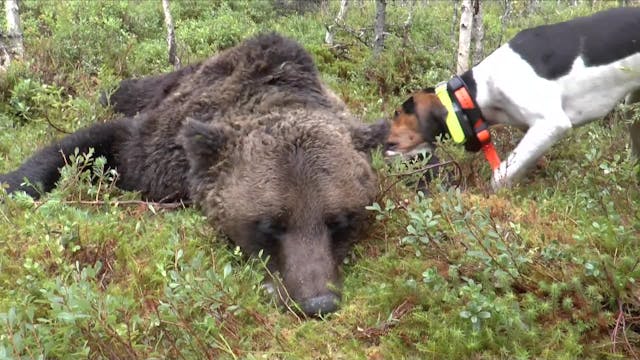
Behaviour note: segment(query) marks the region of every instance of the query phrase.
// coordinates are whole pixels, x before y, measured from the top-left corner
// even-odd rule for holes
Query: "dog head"
[[[386,155],[391,156],[401,154],[408,154],[424,148],[430,148],[435,142],[437,137],[446,133],[446,129],[444,123],[447,115],[447,111],[436,95],[433,88],[427,88],[414,94],[408,99],[395,111],[386,145]]]

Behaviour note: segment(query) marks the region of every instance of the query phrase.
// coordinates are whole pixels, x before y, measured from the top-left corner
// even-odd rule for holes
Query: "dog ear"
[[[201,122],[192,118],[187,118],[183,124],[178,137],[179,141],[185,150],[189,161],[191,170],[197,172],[208,170],[212,165],[218,161],[220,152],[225,145],[229,138],[231,129],[222,125],[213,125]]]
[[[445,120],[448,113],[447,110],[434,93],[428,93],[424,91],[416,94],[412,97],[413,103],[413,110],[417,117],[419,130],[423,138],[426,142],[433,143],[436,141],[437,137],[445,133]]]

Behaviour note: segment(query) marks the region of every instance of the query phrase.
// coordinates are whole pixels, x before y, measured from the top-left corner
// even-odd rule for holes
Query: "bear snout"
[[[307,299],[301,302],[299,305],[303,313],[308,316],[325,315],[336,311],[339,306],[338,306],[340,298],[336,294],[332,293],[326,294]]]
[[[290,297],[289,301],[296,303],[293,307],[308,316],[326,315],[337,310],[340,297],[338,293],[339,281],[339,274],[338,263],[334,257],[329,230],[325,229],[319,234],[293,232],[284,236],[281,241],[279,254],[280,272],[283,282],[284,292]]]

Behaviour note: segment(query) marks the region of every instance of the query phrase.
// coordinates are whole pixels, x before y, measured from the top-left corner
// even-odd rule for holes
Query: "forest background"
[[[341,310],[325,318],[308,320],[278,308],[260,285],[265,275],[262,261],[246,259],[215,232],[196,209],[147,203],[114,187],[102,159],[80,154],[65,169],[58,189],[38,202],[24,196],[0,196],[0,359],[349,359],[640,358],[640,245],[640,196],[637,167],[629,157],[627,126],[630,117],[640,119],[640,109],[620,106],[603,121],[576,130],[554,147],[529,177],[512,189],[491,193],[489,168],[480,155],[467,154],[446,141],[437,152],[449,176],[430,183],[427,196],[414,188],[409,169],[400,163],[385,164],[380,153],[374,155],[382,196],[369,208],[375,221],[367,237],[354,248],[344,266],[344,290]],[[9,30],[2,39],[3,70],[0,76],[0,172],[8,171],[48,142],[89,124],[117,117],[97,101],[101,92],[114,90],[119,80],[170,71],[177,65],[194,63],[261,31],[277,31],[299,41],[313,56],[325,82],[365,121],[388,117],[413,91],[435,84],[483,58],[521,29],[582,16],[611,7],[633,5],[633,1],[553,1],[523,0],[481,1],[479,10],[474,1],[404,0],[297,1],[293,0],[181,1],[48,1],[26,0],[19,2],[18,33],[11,15],[0,24]],[[500,153],[507,153],[522,134],[502,127],[494,132]],[[168,10],[174,30],[174,57],[169,59],[166,16]],[[92,167],[102,176],[93,184],[84,170]]]

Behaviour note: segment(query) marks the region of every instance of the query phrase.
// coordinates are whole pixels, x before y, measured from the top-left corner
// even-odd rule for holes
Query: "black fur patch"
[[[415,114],[415,103],[413,97],[411,97],[403,103],[402,106],[403,111],[407,114]]]
[[[77,148],[80,154],[87,153],[90,148],[94,148],[94,157],[104,156],[107,161],[106,167],[117,168],[117,161],[114,150],[122,145],[119,139],[128,138],[128,131],[123,121],[112,121],[105,123],[99,123],[87,128],[78,131],[38,151],[15,171],[0,175],[0,183],[9,184],[8,192],[24,191],[33,198],[39,198],[40,191],[47,192],[53,188],[60,177],[59,169],[69,162],[69,158]],[[26,178],[35,187],[21,185]]]
[[[467,87],[467,89],[471,96],[475,99],[477,95],[477,85],[475,80],[473,76],[473,70],[471,69],[463,74],[459,77],[463,80]]]
[[[556,79],[568,73],[574,61],[578,56],[582,56],[586,66],[597,66],[611,63],[636,53],[640,52],[640,8],[625,7],[613,9],[601,12],[591,16],[578,18],[565,22],[528,29],[520,32],[508,43],[511,49],[517,53],[532,66],[537,75],[550,80]]]
[[[148,108],[153,108],[159,105],[171,92],[175,90],[183,79],[195,73],[201,64],[192,64],[171,73],[153,76],[137,79],[128,79],[121,81],[117,89],[109,96],[104,93],[100,96],[100,101],[103,106],[112,105],[115,111],[130,117]]]

